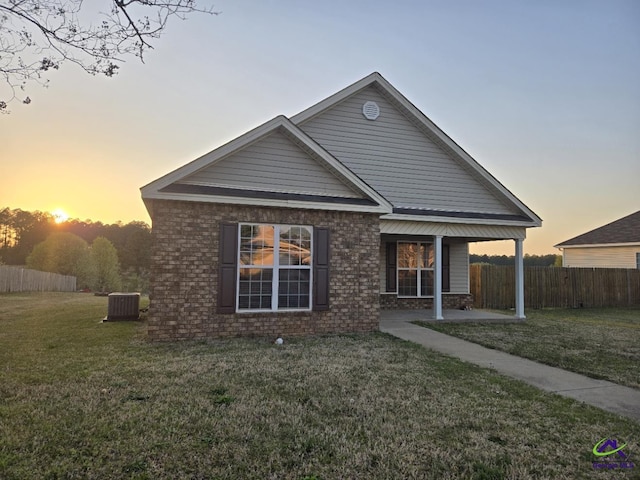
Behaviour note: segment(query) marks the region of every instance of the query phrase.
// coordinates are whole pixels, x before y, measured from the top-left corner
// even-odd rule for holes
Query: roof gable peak
[[[200,188],[187,188],[182,184],[192,175],[214,166],[256,143],[257,144],[276,132],[280,132],[292,143],[302,150],[308,157],[312,158],[324,169],[332,174],[335,178],[369,202],[360,202],[363,206],[358,210],[382,213],[390,213],[392,209],[391,204],[312,139],[285,116],[280,115],[256,128],[141,188],[142,199],[175,199],[180,200],[219,201],[215,196],[223,196],[225,201],[234,202],[229,188],[217,188],[221,185],[192,185]],[[289,197],[304,203],[289,202],[281,195],[275,195],[272,204],[277,207],[281,199],[288,206],[315,207],[305,200],[318,197],[317,195],[295,195]],[[340,205],[344,203],[346,209],[351,209],[359,203],[352,198],[326,197],[333,198],[334,209],[341,209]],[[235,195],[236,199],[245,196],[248,200],[252,196],[247,193]],[[259,204],[267,204],[261,200]]]
[[[291,117],[292,124],[299,124],[319,114],[348,97],[371,85],[378,85],[384,91],[391,89],[396,90],[379,72],[374,72],[322,100],[314,105]]]
[[[305,124],[309,123],[334,107],[370,87],[374,88],[387,100],[410,122],[418,128],[423,134],[440,147],[455,161],[474,176],[482,181],[487,189],[491,189],[493,194],[529,218],[533,226],[538,226],[542,225],[542,220],[509,190],[434,123],[419,109],[378,72],[374,72],[290,118],[293,123],[300,126],[304,130]]]

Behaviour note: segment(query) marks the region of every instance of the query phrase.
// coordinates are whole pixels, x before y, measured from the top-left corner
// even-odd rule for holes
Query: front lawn
[[[604,309],[559,309],[527,310],[527,322],[510,324],[480,323],[452,323],[414,322],[420,325],[492,348],[599,379],[605,379],[620,384],[640,389],[640,308],[608,308]]]
[[[455,479],[614,478],[594,469],[593,444],[610,435],[629,444],[624,448],[631,460],[640,455],[640,425],[618,416],[534,388],[483,369],[435,353],[384,334],[342,335],[288,340],[280,347],[267,340],[238,340],[151,345],[144,340],[144,327],[137,323],[99,323],[106,313],[107,299],[79,294],[0,294],[0,479],[50,478],[211,479],[345,479],[378,478]],[[614,473],[632,479],[638,468]]]

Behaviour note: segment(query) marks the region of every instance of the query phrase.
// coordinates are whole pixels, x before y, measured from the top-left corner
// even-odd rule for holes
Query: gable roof
[[[288,119],[283,116],[279,116],[145,186],[141,189],[143,200],[163,199],[285,207],[389,213],[393,207],[373,189],[328,153]],[[332,195],[325,190],[301,192],[281,183],[278,188],[268,186],[260,188],[246,184],[199,182],[200,176],[208,170],[214,169],[228,159],[253,145],[259,145],[275,133],[281,135],[287,140],[322,171],[327,185],[333,180],[336,186],[329,191],[341,193]],[[296,164],[288,166],[295,172]],[[152,204],[146,203],[149,210]]]
[[[622,218],[556,245],[554,246],[560,248],[578,246],[611,245],[612,244],[640,244],[640,210]]]
[[[354,198],[363,198],[363,194],[355,189],[347,182],[341,181],[339,177],[295,141],[284,129],[279,128],[265,135],[258,141],[252,143],[230,155],[224,157],[181,179],[177,183],[184,184],[214,186],[248,190],[295,193]]]
[[[303,130],[308,132],[312,137],[390,201],[395,209],[389,218],[406,219],[411,215],[414,220],[459,222],[461,218],[475,219],[480,215],[498,222],[516,223],[527,226],[540,226],[542,222],[540,218],[476,161],[393,86],[379,72],[375,72],[296,115],[290,119]],[[420,134],[431,142],[431,146],[425,145],[420,148],[437,148],[439,156],[446,157],[446,161],[455,163],[456,170],[453,175],[466,176],[479,194],[483,194],[484,202],[489,196],[493,198],[492,207],[480,210],[459,205],[429,205],[425,202],[412,202],[411,199],[417,197],[418,189],[446,192],[450,187],[449,182],[452,172],[444,173],[450,177],[444,181],[436,177],[420,185],[418,176],[420,172],[407,172],[402,181],[414,185],[414,191],[405,193],[404,197],[394,198],[385,187],[385,179],[398,177],[403,173],[398,171],[397,165],[387,164],[386,171],[378,170],[378,180],[368,177],[366,172],[380,167],[370,165],[371,156],[361,163],[362,168],[358,168],[357,162],[350,162],[349,155],[341,153],[341,145],[333,150],[330,145],[331,141],[324,141],[312,126],[315,121],[328,114],[331,109],[341,108],[353,98],[371,89],[407,119]],[[371,148],[383,148],[384,144],[380,141]],[[369,142],[373,145],[376,139],[362,139],[361,142]],[[361,104],[367,95],[363,95],[360,99]],[[410,140],[400,136],[399,141]],[[409,167],[418,166],[417,162]]]
[[[388,220],[454,223],[498,224],[525,227],[541,226],[541,219],[479,164],[378,73],[375,72],[289,119],[279,116],[142,188],[142,197],[151,212],[153,199],[161,199],[338,210],[376,212]],[[332,112],[337,112],[350,102],[351,116],[354,108],[362,110],[359,116],[360,136],[338,119],[330,119]],[[363,119],[362,95],[371,96],[382,105],[385,113],[378,122]],[[330,131],[317,126],[322,122],[330,124]],[[274,172],[267,171],[261,162],[274,167]],[[283,148],[280,152],[274,145],[279,142]],[[261,172],[253,172],[252,167],[263,168]],[[276,178],[278,168],[284,179]],[[234,173],[232,164],[239,168]]]

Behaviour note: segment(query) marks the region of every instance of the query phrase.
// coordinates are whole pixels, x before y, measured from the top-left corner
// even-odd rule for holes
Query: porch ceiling
[[[444,223],[392,220],[387,220],[381,219],[380,228],[382,234],[432,236],[437,235],[445,237],[466,239],[466,241],[482,241],[495,240],[522,239],[526,238],[526,227],[522,226],[502,225],[487,225],[456,223]]]
[[[459,244],[481,242],[501,241],[510,240],[515,240],[512,238],[496,238],[474,237],[454,237],[444,236],[443,241],[447,244]],[[392,234],[382,233],[381,237],[383,241],[395,241],[399,240],[404,241],[425,241],[425,237],[434,237],[430,234],[426,235],[408,234]]]

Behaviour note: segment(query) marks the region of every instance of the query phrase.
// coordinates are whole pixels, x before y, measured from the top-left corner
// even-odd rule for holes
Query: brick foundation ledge
[[[399,298],[394,294],[380,294],[380,306],[381,310],[400,310],[429,309],[433,308],[433,298]],[[469,309],[473,307],[473,296],[470,294],[452,294],[444,293],[442,297],[443,301],[443,309]]]

